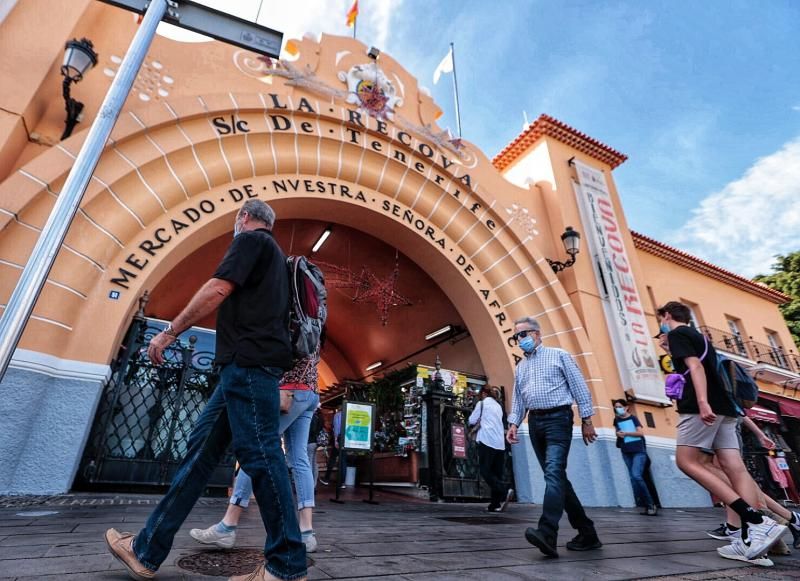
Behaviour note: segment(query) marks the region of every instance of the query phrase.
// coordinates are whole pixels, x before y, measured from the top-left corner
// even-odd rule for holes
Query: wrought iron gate
[[[89,441],[85,450],[75,488],[132,488],[144,486],[162,486],[170,483],[187,449],[188,439],[194,424],[212,393],[218,379],[213,370],[213,351],[197,351],[197,336],[191,335],[187,342],[176,342],[164,351],[164,365],[156,366],[147,358],[147,346],[151,338],[163,329],[162,324],[145,319],[143,312],[146,296],[134,318],[101,399]],[[231,483],[234,466],[234,458],[229,452],[214,472],[209,483],[209,487],[227,487]]]
[[[476,442],[466,439],[466,458],[457,456],[453,442],[453,425],[468,427],[468,419],[477,400],[472,393],[465,392],[456,397],[452,393],[446,394],[434,390],[429,401],[429,412],[432,422],[429,434],[430,466],[430,489],[432,498],[455,499],[488,499],[492,496],[490,489],[480,476],[479,469],[478,446]],[[511,467],[510,454],[506,453],[504,465],[504,478],[513,488],[513,471]],[[499,403],[503,407],[505,399],[501,391]]]

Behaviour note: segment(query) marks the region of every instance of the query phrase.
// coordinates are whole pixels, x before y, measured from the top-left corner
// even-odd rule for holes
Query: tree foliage
[[[757,275],[754,280],[767,285],[792,297],[791,301],[779,307],[786,321],[795,343],[800,349],[800,249],[785,256],[780,255],[776,257],[776,262],[773,267],[775,271],[773,275]]]

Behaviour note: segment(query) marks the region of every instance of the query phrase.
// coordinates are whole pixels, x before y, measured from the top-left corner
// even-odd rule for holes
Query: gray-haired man
[[[168,555],[175,535],[201,495],[211,474],[232,441],[236,458],[252,479],[254,491],[268,535],[264,550],[265,560],[252,574],[234,579],[257,581],[306,579],[306,556],[298,525],[287,468],[278,433],[280,408],[278,384],[283,372],[292,366],[292,353],[289,336],[289,284],[286,258],[271,233],[275,217],[273,210],[261,200],[246,201],[237,215],[234,226],[234,238],[217,270],[166,329],[151,340],[147,355],[157,364],[163,363],[163,352],[181,333],[218,308],[216,331],[216,363],[220,370],[220,382],[197,421],[188,443],[188,451],[173,479],[169,489],[137,535],[109,529],[105,538],[111,553],[124,565],[130,577],[140,580],[151,579]]]
[[[595,441],[597,436],[591,421],[593,410],[591,395],[578,367],[570,354],[561,349],[542,346],[540,325],[533,317],[527,317],[515,321],[515,338],[525,355],[516,368],[512,410],[508,418],[509,427],[507,437],[510,444],[518,444],[517,428],[527,412],[532,446],[543,471],[546,485],[542,512],[538,528],[529,527],[525,533],[526,539],[548,557],[557,557],[557,537],[559,522],[565,509],[571,524],[579,534],[565,546],[570,550],[584,551],[602,547],[592,522],[586,514],[566,474],[567,459],[572,439],[573,416],[572,403],[576,402],[582,421],[583,441],[587,444]]]

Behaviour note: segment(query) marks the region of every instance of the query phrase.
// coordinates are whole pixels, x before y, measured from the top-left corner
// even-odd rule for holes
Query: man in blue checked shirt
[[[594,414],[590,392],[572,356],[562,349],[542,346],[540,326],[535,318],[527,317],[515,321],[515,338],[525,355],[517,366],[507,440],[512,444],[518,444],[517,429],[527,412],[530,437],[534,451],[542,468],[546,485],[542,512],[538,528],[528,527],[525,533],[526,539],[548,557],[559,557],[556,547],[559,522],[565,509],[570,523],[578,531],[578,535],[566,544],[566,549],[580,551],[595,549],[602,547],[592,521],[588,517],[565,473],[572,438],[573,418],[572,403],[576,402],[582,422],[582,436],[586,445],[595,441],[597,437],[590,417]]]

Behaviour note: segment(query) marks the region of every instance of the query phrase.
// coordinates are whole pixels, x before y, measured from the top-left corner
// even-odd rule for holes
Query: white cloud
[[[794,105],[793,107],[792,105],[792,110],[800,112],[800,105]]]
[[[703,200],[673,239],[678,246],[718,265],[746,276],[770,272],[776,254],[785,254],[800,249],[800,137],[785,144],[779,151],[755,161],[744,175]]]

